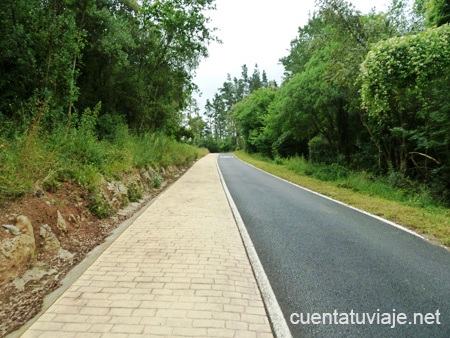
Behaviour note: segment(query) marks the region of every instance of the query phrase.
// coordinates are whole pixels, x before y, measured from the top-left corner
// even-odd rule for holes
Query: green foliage
[[[367,111],[365,119],[373,140],[378,146],[387,166],[393,170],[428,180],[433,180],[434,173],[441,171],[445,172],[449,165],[449,139],[450,129],[449,106],[445,97],[444,91],[450,84],[448,73],[450,69],[450,26],[446,25],[438,28],[427,30],[421,33],[380,42],[372,48],[362,66],[361,80],[362,84],[362,102]],[[440,179],[446,180],[441,174]]]
[[[216,39],[204,11],[214,9],[213,0],[199,1],[182,0],[172,1],[96,0],[69,1],[65,0],[40,1],[10,0],[0,3],[0,133],[0,200],[21,196],[37,185],[57,185],[58,180],[73,180],[96,194],[102,177],[115,177],[132,168],[145,168],[149,166],[187,165],[205,151],[172,140],[182,129],[182,111],[187,105],[189,97],[195,88],[191,76],[202,58],[207,55],[207,45]],[[92,207],[100,216],[109,214],[109,210],[97,196],[92,202]],[[140,191],[132,189],[132,199],[139,198]]]
[[[86,188],[93,194],[92,207],[99,216],[108,215],[110,211],[98,193],[104,177],[111,179],[117,179],[123,173],[135,168],[164,167],[171,165],[184,166],[188,165],[201,156],[205,155],[205,151],[189,145],[176,142],[163,134],[150,134],[132,135],[125,129],[112,140],[97,140],[95,126],[97,125],[96,110],[92,110],[85,113],[78,127],[73,127],[68,134],[64,127],[49,135],[41,136],[32,131],[20,137],[17,141],[11,142],[4,139],[0,139],[0,201],[9,198],[16,198],[30,192],[35,185],[42,186],[57,185],[59,181],[70,180]],[[142,196],[142,191],[137,187],[130,187],[130,200],[134,201]],[[155,187],[159,187],[161,182],[154,181]]]
[[[259,152],[267,153],[271,145],[266,143],[264,139],[263,132],[264,120],[267,114],[269,106],[274,99],[275,95],[275,90],[272,88],[260,88],[244,98],[242,101],[233,106],[232,111],[235,118],[242,138],[244,142],[244,148],[248,153]]]
[[[182,117],[181,111],[186,107],[189,97],[195,88],[192,79],[192,73],[207,54],[207,44],[217,39],[213,34],[214,29],[208,27],[209,19],[203,12],[214,9],[213,0],[199,1],[180,0],[173,1],[97,0],[69,1],[61,0],[30,1],[19,0],[2,2],[0,10],[0,35],[0,113],[3,123],[11,123],[18,134],[23,133],[29,125],[37,121],[41,130],[52,132],[63,126],[70,128],[77,113],[85,111],[101,101],[103,105],[98,115],[103,117],[102,126],[107,127],[109,114],[114,120],[119,115],[134,131],[149,132],[158,130],[171,134],[178,130]]]
[[[159,177],[155,177],[153,181],[153,187],[157,189],[159,189],[160,188],[162,183],[162,179]]]
[[[433,197],[437,203],[450,203],[450,107],[446,93],[450,87],[450,26],[438,24],[436,20],[445,18],[448,1],[434,0],[418,0],[412,9],[405,0],[392,0],[386,12],[362,14],[345,0],[321,0],[316,2],[318,7],[305,26],[299,28],[299,34],[291,43],[290,54],[280,60],[285,68],[285,80],[279,88],[259,90],[248,95],[248,69],[244,66],[241,80],[230,78],[209,106],[218,133],[235,122],[238,133],[238,142],[248,153],[257,152],[284,164],[283,158],[304,157],[310,161],[304,173],[328,181],[344,180],[343,186],[362,188],[349,173],[353,170],[364,170],[375,175],[383,175],[384,179],[377,179],[378,187],[388,184],[390,193],[404,195],[413,200],[413,190],[430,202]],[[424,30],[425,15],[435,21],[439,28]],[[229,110],[229,101],[234,103]]]
[[[208,151],[212,153],[216,153],[229,152],[234,150],[236,146],[234,137],[229,137],[226,139],[217,140],[211,136],[209,135],[207,136],[202,138],[199,143],[199,146],[203,148],[208,149]]]
[[[101,219],[104,218],[111,216],[114,212],[113,210],[100,194],[95,194],[91,196],[90,207],[91,211]]]
[[[133,166],[140,168],[151,166],[155,167],[160,166],[164,167],[170,165],[186,165],[199,157],[199,152],[192,146],[185,144],[179,143],[162,134],[144,134],[142,135],[134,135],[130,136],[126,144],[126,148],[130,153],[133,159]]]
[[[244,99],[249,105],[254,100],[258,100],[261,102],[255,104],[259,106],[259,113],[250,113],[254,121],[253,115],[262,113],[264,106],[268,104],[270,100],[269,90],[274,90],[277,86],[275,82],[268,82],[265,70],[261,74],[256,64],[252,75],[249,78],[247,66],[243,64],[241,78],[233,78],[228,74],[227,80],[214,96],[212,100],[207,100],[205,108],[206,112],[208,129],[207,130],[208,134],[205,142],[209,144],[209,150],[214,149],[220,151],[228,151],[240,147],[243,140],[245,147],[253,147],[249,141],[249,134],[253,133],[254,142],[258,143],[257,138],[259,138],[258,126],[252,126],[253,121],[246,121],[248,113],[239,110],[248,110],[244,103],[239,107],[235,107],[236,104]],[[253,93],[261,98],[247,99]],[[268,100],[264,98],[267,89]],[[213,143],[209,138],[209,134],[214,139]],[[242,131],[244,134],[242,138],[240,134]],[[259,95],[255,93],[259,91]],[[238,109],[238,113],[234,112]]]
[[[281,165],[295,173],[304,176],[309,176],[322,181],[329,182],[333,182],[338,186],[343,188],[373,196],[381,197],[388,200],[406,203],[413,206],[422,207],[432,207],[436,204],[433,198],[433,194],[426,186],[405,178],[397,173],[392,173],[387,176],[376,176],[363,171],[353,171],[336,163],[326,164],[314,163],[306,160],[302,157],[294,157],[287,159],[272,161],[255,153],[252,157],[261,161],[265,161]]]
[[[427,25],[430,27],[437,27],[441,26],[450,22],[450,0],[429,0],[424,3],[426,18],[427,16]]]
[[[308,142],[309,150],[309,158],[312,162],[321,163],[325,163],[330,164],[338,160],[336,154],[330,146],[326,139],[321,135],[317,135]]]
[[[450,62],[449,46],[450,30],[449,25],[440,28],[427,30],[417,35],[400,37],[380,42],[372,48],[362,66],[362,97],[364,106],[368,111],[370,115],[383,117],[387,114],[391,113],[395,106],[390,106],[390,100],[392,95],[402,95],[398,92],[403,87],[410,87],[407,94],[418,97],[422,105],[428,104],[423,92],[430,80],[437,76],[442,74],[442,70],[447,68]]]
[[[326,157],[328,162],[341,158],[350,163],[357,139],[368,139],[359,118],[359,104],[358,87],[354,85],[359,73],[359,66],[367,52],[367,47],[377,36],[382,35],[381,29],[374,29],[374,23],[381,27],[382,18],[374,15],[364,17],[349,4],[343,0],[319,1],[320,10],[312,15],[307,25],[300,28],[298,37],[292,41],[290,54],[281,60],[286,70],[287,79],[280,88],[266,118],[264,130],[267,139],[271,140],[274,154],[285,156],[301,155],[308,156],[311,149],[307,144],[316,137],[321,140],[326,153],[318,156],[317,160],[322,161]],[[316,155],[323,151],[317,148]]]
[[[59,168],[58,164],[54,162],[55,158],[55,154],[46,152],[43,142],[37,137],[35,133],[30,133],[25,135],[16,142],[9,142],[3,138],[0,141],[0,201],[6,198],[14,198],[19,197],[30,191],[39,180],[43,181],[48,180],[56,173]]]
[[[137,184],[133,183],[128,188],[128,198],[130,202],[137,202],[142,199],[143,195],[143,191]]]

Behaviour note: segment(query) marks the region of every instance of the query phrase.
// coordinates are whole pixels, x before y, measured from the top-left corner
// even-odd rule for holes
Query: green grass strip
[[[379,196],[384,194],[382,188],[378,193],[376,187],[367,186],[367,191],[363,190],[362,184],[358,185],[358,192],[345,186],[342,180],[332,181],[323,181],[305,174],[300,174],[298,170],[294,171],[288,161],[273,161],[267,160],[258,155],[250,155],[242,151],[238,151],[234,154],[242,160],[274,175],[352,206],[394,222],[414,231],[424,236],[434,243],[443,245],[450,246],[450,209],[428,205],[422,207],[411,205],[411,202],[388,199],[386,196]],[[360,180],[353,173],[349,173],[350,177],[346,177],[346,182],[354,180]],[[402,199],[394,195],[392,198]]]

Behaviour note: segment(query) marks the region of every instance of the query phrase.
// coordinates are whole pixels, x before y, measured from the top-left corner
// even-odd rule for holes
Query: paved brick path
[[[183,176],[154,202],[36,322],[21,337],[162,337],[273,337],[272,332],[256,282],[238,230],[220,182],[216,166],[216,155],[208,155],[197,163]]]

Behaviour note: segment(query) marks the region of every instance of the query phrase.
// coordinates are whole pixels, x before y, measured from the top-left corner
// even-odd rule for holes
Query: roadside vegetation
[[[57,188],[62,181],[70,180],[94,192],[103,179],[118,179],[122,174],[134,169],[187,165],[207,151],[197,148],[198,138],[193,128],[199,117],[185,114],[195,88],[191,78],[201,59],[207,56],[207,44],[218,39],[213,34],[214,29],[207,28],[209,20],[203,13],[214,8],[212,0],[198,2],[186,1],[85,0],[81,1],[54,0],[47,1],[13,0],[0,4],[0,160],[0,202],[20,197],[39,188]]]
[[[417,186],[415,182],[409,181],[401,177],[388,177],[382,176],[378,177],[366,172],[358,172],[334,165],[311,163],[303,158],[296,157],[287,159],[270,159],[259,154],[249,154],[242,151],[234,152],[240,159],[277,176],[304,187],[348,204],[357,208],[387,219],[420,233],[434,242],[450,246],[450,210],[444,206],[436,205],[426,186]]]
[[[212,136],[221,151],[241,150],[254,155],[248,161],[263,160],[257,163],[281,174],[284,178],[292,177],[296,182],[337,198],[437,238],[448,246],[450,242],[450,108],[447,92],[450,87],[450,6],[447,0],[391,0],[386,10],[361,13],[350,2],[342,0],[319,0],[307,23],[299,28],[297,36],[293,37],[289,52],[279,59],[285,70],[283,82],[279,85],[269,79],[255,67],[252,74],[244,64],[240,77],[229,77],[205,108]],[[246,156],[242,151],[239,156]]]
[[[0,140],[0,200],[18,198],[38,188],[50,189],[57,188],[61,182],[70,180],[94,192],[100,187],[103,179],[119,179],[123,174],[135,169],[156,169],[169,166],[188,166],[195,160],[205,155],[209,151],[186,144],[178,142],[163,134],[148,133],[132,134],[125,124],[116,126],[116,132],[107,139],[99,140],[96,134],[94,122],[96,118],[91,112],[83,115],[82,122],[78,128],[72,128],[67,135],[65,128],[48,135],[40,135],[32,129],[21,137],[12,141],[4,139]]]

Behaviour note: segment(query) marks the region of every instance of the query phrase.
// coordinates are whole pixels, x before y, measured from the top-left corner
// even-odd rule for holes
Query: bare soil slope
[[[163,170],[162,175],[164,181],[160,188],[147,190],[143,198],[137,203],[133,203],[134,208],[123,209],[111,217],[100,219],[93,214],[89,208],[90,193],[85,189],[69,182],[62,183],[60,187],[34,196],[26,196],[18,200],[4,203],[0,208],[0,243],[14,236],[1,226],[5,224],[14,225],[16,218],[20,215],[25,215],[32,223],[36,245],[35,256],[25,267],[15,267],[13,272],[14,278],[0,275],[0,338],[19,328],[39,312],[45,295],[58,288],[62,279],[70,269],[82,261],[91,250],[103,242],[120,223],[129,218],[144,205],[163,191],[164,187],[173,182],[185,169],[172,168],[168,170]],[[41,227],[48,224],[58,239],[65,255],[52,254],[45,250],[45,242],[40,232]],[[57,226],[57,214],[58,210],[63,217],[67,225],[67,231],[62,231]]]

